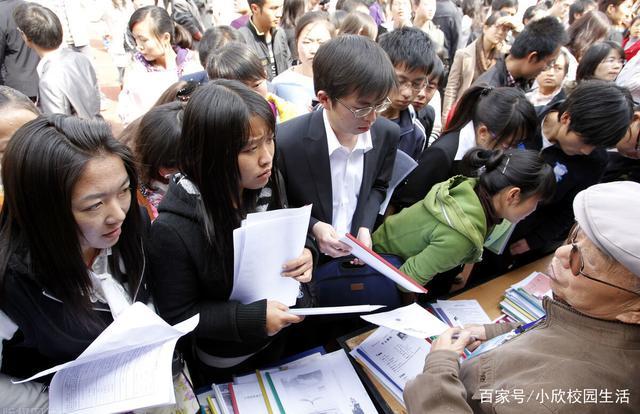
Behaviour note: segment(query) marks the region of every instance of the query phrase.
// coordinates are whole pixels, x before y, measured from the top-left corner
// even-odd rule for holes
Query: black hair
[[[616,145],[626,134],[633,116],[633,100],[628,90],[611,82],[599,80],[584,80],[578,84],[571,94],[558,107],[558,121],[564,112],[570,114],[570,122],[567,131],[573,131],[580,135],[584,144],[608,148]]]
[[[376,37],[378,32],[378,28],[371,15],[356,11],[347,14],[338,29],[339,34],[353,34],[365,36],[372,38]]]
[[[390,91],[397,86],[396,75],[392,64],[384,50],[372,40],[363,36],[353,35],[341,35],[321,45],[313,59],[313,73],[315,93],[323,89],[333,101],[354,93],[362,97],[372,97],[377,101],[381,101],[388,96]]]
[[[239,193],[240,174],[237,157],[250,138],[250,121],[253,116],[257,116],[265,122],[270,134],[275,130],[275,117],[269,105],[265,99],[238,81],[222,80],[212,80],[197,90],[187,104],[184,113],[181,138],[178,145],[178,163],[181,171],[196,185],[200,192],[199,207],[203,216],[203,229],[212,249],[216,254],[211,257],[223,261],[222,266],[227,270],[226,274],[233,278],[233,248],[232,233],[234,229],[240,226],[240,221],[253,206],[259,190],[244,190],[241,197]],[[277,204],[281,206],[278,176],[274,159],[272,179],[273,194]]]
[[[232,27],[224,25],[220,25],[206,30],[202,37],[198,46],[198,52],[201,65],[206,69],[208,57],[212,52],[216,51],[225,45],[231,42],[243,42],[243,38],[237,30]]]
[[[501,9],[506,8],[518,8],[518,1],[516,0],[493,0],[491,4],[491,7],[492,11],[501,11]]]
[[[473,122],[476,129],[481,124],[485,125],[488,130],[495,135],[495,142],[494,147],[506,142],[514,146],[536,133],[538,126],[538,119],[534,107],[526,98],[525,94],[519,88],[503,87],[494,88],[481,85],[476,85],[466,90],[456,104],[454,113],[442,134],[460,131],[467,123]]]
[[[514,186],[521,189],[521,201],[533,196],[538,196],[542,202],[549,201],[553,196],[556,186],[555,175],[551,166],[543,159],[538,151],[517,149],[497,150],[489,150],[481,148],[473,148],[466,153],[462,161],[462,168],[465,175],[470,176],[475,176],[479,178],[478,185],[487,192],[488,196],[494,196],[504,189]]]
[[[310,25],[317,23],[323,23],[333,38],[335,32],[335,28],[332,22],[328,13],[320,11],[313,12],[308,12],[301,16],[296,25],[294,35],[296,47],[303,29]]]
[[[444,76],[445,72],[444,65],[441,59],[437,57],[434,59],[433,66],[430,73],[429,74],[429,79],[432,79],[437,78],[438,80],[438,87],[442,86],[444,82]]]
[[[152,181],[167,183],[167,179],[160,175],[160,168],[176,169],[178,165],[177,154],[177,149],[181,134],[185,103],[181,102],[172,102],[151,108],[141,119],[136,132],[137,136],[135,140],[135,151],[141,183],[153,189]]]
[[[305,12],[306,0],[284,0],[283,5],[282,16],[280,24],[283,28],[288,29],[294,29],[296,26],[299,19]]]
[[[61,23],[56,14],[50,9],[35,3],[25,2],[15,7],[13,11],[13,18],[18,28],[25,36],[29,40],[39,47],[46,50],[53,50],[57,48],[62,44],[63,38],[63,31]]]
[[[207,64],[207,74],[210,79],[223,79],[238,80],[242,82],[253,82],[267,78],[265,70],[258,57],[245,43],[229,43],[221,48],[215,53],[210,55]]]
[[[40,115],[39,111],[33,102],[25,95],[19,91],[4,85],[0,85],[0,111],[20,109],[29,111],[36,115]]]
[[[492,26],[497,22],[500,17],[509,16],[509,13],[505,12],[498,11],[494,11],[488,15],[484,23],[485,26]]]
[[[625,2],[627,0],[598,0],[598,3],[597,1],[599,11],[606,13],[609,6],[612,5],[616,8],[618,8],[621,4]]]
[[[367,8],[368,9],[369,7],[366,2],[365,2],[361,0],[338,0],[336,4],[336,10],[342,10],[348,13],[355,11],[357,11],[357,8],[363,6]]]
[[[128,290],[133,298],[144,269],[144,260],[141,241],[141,217],[136,196],[133,192],[138,182],[133,156],[127,147],[113,138],[110,125],[101,119],[88,120],[60,114],[39,116],[18,129],[9,143],[3,159],[2,178],[5,194],[4,203],[0,212],[0,280],[5,273],[9,260],[18,250],[25,251],[30,257],[34,279],[69,308],[74,317],[86,327],[98,323],[90,312],[92,284],[83,255],[78,234],[78,226],[72,210],[72,196],[74,188],[91,160],[106,156],[115,156],[122,160],[130,182],[131,201],[122,226],[122,233],[116,245],[112,247],[110,267],[114,277],[121,282],[128,282]],[[120,271],[120,259],[124,264],[127,279]]]
[[[569,12],[569,22],[570,26],[576,19],[576,14],[583,15],[588,6],[592,5],[596,7],[596,2],[592,0],[576,0],[570,5]]]
[[[255,4],[261,8],[264,6],[265,0],[247,0],[248,5],[250,6]]]
[[[165,9],[157,6],[146,6],[134,11],[129,20],[128,25],[128,29],[132,32],[135,25],[146,19],[150,19],[150,26],[154,35],[158,39],[165,33],[170,33],[170,45],[176,45],[182,48],[190,49],[192,46],[192,38],[189,32],[183,27],[173,21]]]
[[[402,28],[386,33],[379,38],[378,42],[380,46],[388,55],[394,67],[404,66],[407,71],[419,70],[427,75],[432,71],[434,61],[437,57],[434,50],[434,44],[426,33],[419,29],[411,27],[402,27]]]
[[[607,16],[603,13],[599,11],[590,11],[575,21],[568,29],[569,40],[567,47],[579,62],[589,46],[598,41],[606,39],[610,30],[611,25]]]
[[[605,60],[611,51],[614,50],[618,53],[621,59],[625,58],[624,50],[617,42],[609,41],[604,41],[602,42],[598,42],[593,44],[586,50],[579,63],[576,72],[576,81],[579,82],[586,79],[593,79],[598,65],[604,60]]]
[[[548,16],[529,23],[515,39],[510,50],[510,55],[518,59],[526,58],[531,52],[537,52],[536,59],[539,61],[553,54],[558,48],[566,43],[568,39],[564,28],[557,18],[552,16]]]

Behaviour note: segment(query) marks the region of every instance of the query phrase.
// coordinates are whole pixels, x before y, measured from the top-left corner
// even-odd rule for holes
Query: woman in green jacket
[[[539,202],[549,199],[555,190],[555,179],[552,169],[539,155],[537,151],[512,149],[504,151],[475,148],[469,151],[463,159],[463,169],[470,177],[458,175],[434,186],[423,200],[388,218],[373,235],[373,247],[376,252],[398,255],[406,261],[400,269],[423,286],[436,275],[463,264],[480,261],[485,240],[495,225],[505,219],[514,224],[533,212]]]

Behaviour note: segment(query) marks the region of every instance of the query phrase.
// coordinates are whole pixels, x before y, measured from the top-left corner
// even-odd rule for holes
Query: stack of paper
[[[373,414],[377,412],[344,351],[340,350],[329,354],[315,353],[290,363],[275,368],[257,371],[253,374],[235,378],[233,383],[221,385],[212,384],[212,390],[197,395],[203,409],[214,414],[301,414],[324,413],[352,413]]]
[[[542,299],[546,296],[551,297],[551,292],[550,279],[544,274],[539,272],[535,272],[520,282],[511,286],[505,293],[505,297],[500,303],[501,310],[513,321],[527,323],[535,321],[546,314],[542,306]]]
[[[431,306],[437,316],[449,326],[454,327],[465,326],[473,324],[488,324],[492,322],[477,300],[439,300]]]
[[[387,312],[361,316],[361,318],[371,323],[415,337],[425,339],[440,335],[443,332],[448,329],[447,325],[417,303],[413,304]]]
[[[21,382],[29,381],[55,372],[49,389],[49,413],[105,413],[129,411],[141,408],[171,404],[175,403],[174,385],[171,371],[173,350],[178,339],[183,335],[195,329],[199,321],[199,314],[172,327],[165,322],[144,304],[136,302],[120,314],[76,360],[49,369]]]
[[[311,205],[295,209],[283,209],[251,214],[242,222],[242,226],[233,232],[234,252],[234,282],[230,299],[239,301],[244,304],[250,303],[263,299],[276,300],[288,306],[294,305],[298,296],[300,285],[295,279],[282,276],[282,265],[286,262],[300,256],[304,248],[311,212]]]

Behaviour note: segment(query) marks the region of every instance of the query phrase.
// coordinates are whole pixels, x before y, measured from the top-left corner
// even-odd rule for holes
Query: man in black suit
[[[313,204],[310,227],[321,251],[332,257],[340,257],[349,254],[350,249],[338,239],[349,231],[366,245],[371,246],[371,233],[381,204],[385,197],[392,171],[398,144],[400,131],[396,124],[377,115],[389,107],[388,93],[396,86],[396,75],[388,56],[376,43],[362,36],[346,35],[331,40],[319,48],[313,62],[314,84],[320,109],[280,125],[276,134],[278,165],[284,177],[289,203],[294,207]]]

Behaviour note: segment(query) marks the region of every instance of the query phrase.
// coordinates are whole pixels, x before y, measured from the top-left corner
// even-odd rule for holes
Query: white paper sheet
[[[172,356],[176,341],[183,335],[195,329],[199,321],[199,314],[172,327],[165,322],[144,304],[136,302],[128,308],[110,325],[101,334],[76,360],[48,369],[20,382],[29,381],[55,372],[49,394],[49,409],[51,413],[103,413],[125,411],[154,406],[175,403],[171,370]]]
[[[395,189],[407,176],[414,169],[418,166],[417,162],[407,154],[401,150],[397,150],[397,151],[391,178],[389,184],[385,198],[381,204],[379,214],[384,215]]]
[[[352,413],[373,414],[377,412],[351,364],[343,350],[339,350],[299,367],[277,372],[268,373],[285,412],[300,414],[325,413]]]
[[[462,326],[472,324],[490,324],[491,320],[477,300],[438,300],[435,306],[441,310],[451,326]]]
[[[381,379],[398,400],[402,402],[402,392],[407,382],[422,372],[425,360],[430,350],[430,345],[426,340],[413,337],[397,331],[383,327],[379,328],[351,352],[352,356],[362,362],[373,371],[376,376]]]
[[[237,405],[239,413],[244,414],[244,413],[259,414],[269,414],[263,395],[257,380],[254,382],[249,382],[232,385],[234,395]]]
[[[282,266],[285,262],[299,257],[303,251],[310,219],[311,205],[295,209],[285,209],[249,215],[241,228],[234,230],[234,284],[230,298],[245,304],[264,299],[276,300],[288,306],[294,305],[298,296],[300,284],[295,279],[281,276]]]
[[[411,336],[424,339],[433,336],[439,335],[449,328],[446,324],[418,304],[414,303],[413,304],[390,311],[371,315],[362,315],[361,318],[371,323],[391,329],[402,332]]]
[[[351,313],[368,313],[385,307],[385,305],[351,305],[349,306],[326,307],[308,308],[299,308],[289,309],[288,313],[301,316],[318,315],[340,314]]]
[[[378,255],[370,249],[361,244],[356,238],[349,234],[347,234],[339,240],[352,248],[351,253],[358,258],[379,272],[392,280],[397,284],[410,292],[421,293],[426,293],[427,290],[401,271],[385,261]]]

